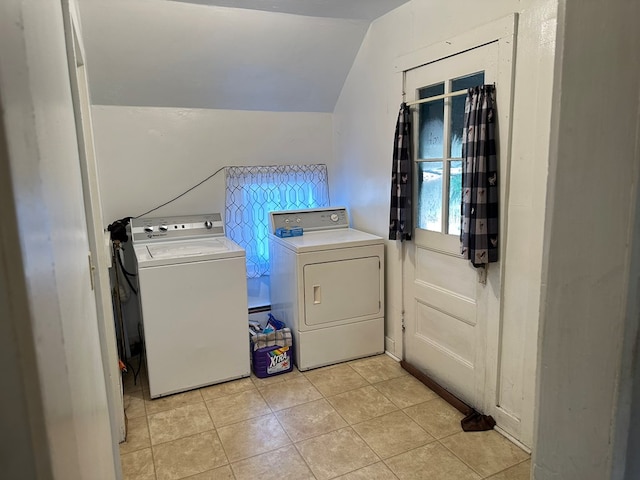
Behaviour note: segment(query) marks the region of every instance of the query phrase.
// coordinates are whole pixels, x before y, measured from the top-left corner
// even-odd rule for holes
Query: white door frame
[[[454,38],[415,51],[397,58],[394,67],[396,73],[403,76],[406,71],[433,63],[438,61],[490,43],[497,42],[499,49],[499,54],[497,78],[496,102],[499,107],[499,118],[507,124],[500,127],[499,142],[498,148],[501,172],[500,205],[500,229],[501,235],[499,268],[489,268],[487,287],[492,283],[500,285],[500,291],[496,292],[497,300],[487,302],[486,318],[498,319],[487,324],[485,383],[483,404],[476,406],[485,413],[493,415],[498,425],[508,433],[518,438],[520,430],[520,419],[500,408],[499,401],[500,348],[502,335],[505,256],[507,240],[507,210],[509,190],[513,101],[513,90],[518,14],[513,14],[459,35]],[[404,345],[403,334],[396,337],[400,344],[396,351],[403,351]],[[404,277],[404,263],[407,259],[406,246],[403,241],[403,279]],[[404,284],[403,286],[403,312],[404,310]]]
[[[74,106],[83,189],[87,227],[93,273],[98,325],[107,397],[113,438],[121,442],[125,440],[126,433],[121,374],[118,365],[118,354],[109,275],[110,259],[109,239],[104,230],[102,211],[93,138],[88,85],[84,60],[84,51],[80,36],[79,21],[69,1],[62,1],[65,14],[65,27],[67,38],[67,51],[72,95]],[[120,452],[117,443],[113,448],[117,459]]]

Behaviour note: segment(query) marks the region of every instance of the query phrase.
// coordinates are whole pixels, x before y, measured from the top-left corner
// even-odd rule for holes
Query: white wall
[[[234,8],[216,7],[168,1],[146,0],[93,0],[80,3],[81,7],[90,83],[95,104],[275,111],[331,112],[368,25],[368,21],[316,17]]]
[[[332,128],[332,114],[314,113],[243,111],[103,106],[95,105],[92,110],[104,221],[108,224],[125,216],[136,216],[180,194],[223,166],[325,163],[329,165],[329,176],[333,175]],[[209,181],[175,202],[149,215],[175,215],[214,212],[224,213],[225,185],[223,171]]]
[[[561,1],[559,13],[558,47],[550,148],[550,177],[545,225],[539,380],[537,412],[537,433],[534,469],[535,479],[622,479],[628,433],[632,380],[638,376],[636,362],[639,321],[637,271],[629,271],[630,266],[637,268],[637,223],[636,198],[640,176],[640,56],[640,31],[637,27],[640,3],[616,0],[606,3]],[[630,247],[636,242],[635,261]],[[639,478],[630,472],[627,478]],[[630,437],[637,439],[637,430]]]
[[[332,115],[323,113],[277,112],[106,106],[95,105],[92,109],[96,153],[105,225],[126,216],[137,216],[175,197],[224,166],[327,163],[330,179],[333,173],[332,130]],[[222,171],[213,178],[178,200],[150,214],[154,216],[216,212],[225,213],[225,177]],[[134,342],[138,337],[139,312],[136,299],[132,294],[123,306],[129,341]],[[128,243],[125,247],[126,258],[132,261]]]
[[[40,386],[37,381],[37,369],[32,339],[33,333],[30,323],[22,320],[29,317],[29,305],[26,284],[20,256],[15,253],[20,251],[20,242],[16,230],[15,206],[13,200],[8,154],[4,128],[4,123],[0,120],[0,316],[0,371],[3,379],[3,386],[0,396],[0,432],[11,432],[0,437],[0,446],[3,474],[10,478],[36,479],[39,473],[44,478],[51,473],[46,445],[37,451],[32,448],[34,443],[46,443],[46,433],[44,424]]]
[[[88,246],[76,136],[65,45],[61,2],[34,2],[10,0],[0,3],[0,100],[2,104],[2,123],[8,146],[0,167],[3,175],[9,172],[12,190],[2,188],[2,257],[0,278],[11,278],[8,322],[12,331],[0,337],[0,349],[14,350],[13,362],[22,378],[22,387],[16,390],[18,402],[22,397],[28,415],[29,445],[21,438],[2,453],[14,461],[35,461],[31,473],[25,465],[25,475],[40,478],[116,478],[117,460],[114,456],[96,321],[95,302],[89,286]],[[25,423],[24,410],[18,409],[12,421]],[[14,415],[14,410],[2,409],[1,416]],[[15,377],[9,376],[9,388],[15,383]],[[17,478],[28,478],[22,474],[8,475]]]
[[[532,444],[536,344],[544,203],[554,50],[556,0],[496,1],[480,9],[472,0],[462,0],[436,3],[423,0],[414,0],[373,22],[367,34],[343,89],[334,113],[336,171],[332,178],[331,189],[337,202],[350,205],[355,227],[387,237],[388,233],[388,212],[393,134],[402,92],[402,75],[394,72],[394,62],[397,57],[451,37],[514,12],[520,13],[516,61],[513,142],[506,250],[503,302],[503,356],[498,403],[520,421],[519,431],[510,432],[527,445]],[[402,357],[401,342],[402,283],[400,250],[394,241],[387,242],[387,311],[386,325],[387,349]]]

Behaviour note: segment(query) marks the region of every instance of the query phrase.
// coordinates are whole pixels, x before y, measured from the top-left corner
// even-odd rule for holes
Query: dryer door
[[[304,310],[305,316],[304,323],[308,326],[328,326],[327,324],[345,323],[362,320],[368,317],[379,315],[381,310],[381,270],[380,257],[376,256],[367,257],[311,264],[304,265]]]

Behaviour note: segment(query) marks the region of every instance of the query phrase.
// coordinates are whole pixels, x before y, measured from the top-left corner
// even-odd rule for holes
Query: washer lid
[[[204,239],[162,242],[133,245],[139,267],[166,265],[195,262],[234,257],[244,257],[245,253],[244,249],[231,240],[225,237],[212,237]]]
[[[342,229],[306,232],[301,236],[282,238],[271,235],[271,240],[281,244],[297,253],[301,253],[334,249],[365,246],[383,244],[384,240],[381,237],[350,228]]]

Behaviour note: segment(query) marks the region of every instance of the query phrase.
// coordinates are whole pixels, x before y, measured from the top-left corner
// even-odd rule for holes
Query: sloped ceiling
[[[139,106],[311,112],[332,112],[345,80],[371,20],[407,0],[199,0],[204,4],[159,0],[79,0],[87,69],[93,104]]]
[[[189,3],[206,5],[259,10],[308,16],[351,19],[358,19],[371,21],[408,1],[409,0],[173,0]]]

